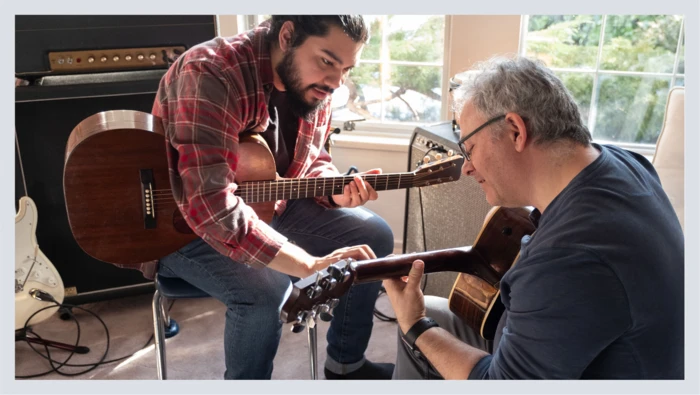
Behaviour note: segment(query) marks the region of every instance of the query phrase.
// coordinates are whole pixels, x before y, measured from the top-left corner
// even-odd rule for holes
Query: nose
[[[471,162],[472,161],[467,161],[466,158],[461,168],[462,174],[463,174],[467,176],[471,176],[475,170]]]
[[[340,86],[344,85],[345,80],[348,74],[341,71],[333,71],[328,77],[326,80],[326,84],[331,88],[334,90],[338,89]]]

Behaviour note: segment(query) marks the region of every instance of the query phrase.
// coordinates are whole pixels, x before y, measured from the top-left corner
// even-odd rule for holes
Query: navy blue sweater
[[[615,147],[594,145],[602,154],[572,180],[542,214],[534,209],[532,218],[538,228],[533,236],[523,238],[520,257],[501,282],[501,298],[506,308],[497,330],[493,354],[480,360],[470,375],[470,379],[684,379],[684,237],[679,221],[651,163],[642,156]]]

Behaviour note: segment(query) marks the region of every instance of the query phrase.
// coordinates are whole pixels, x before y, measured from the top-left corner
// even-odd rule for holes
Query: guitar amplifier
[[[217,35],[215,15],[16,15],[15,20],[15,75],[22,78],[61,74],[76,74],[107,71],[160,69],[167,68],[168,61],[163,59],[164,56],[171,58],[199,43],[212,39]]]
[[[487,201],[484,193],[478,183],[471,177],[462,175],[458,181],[427,187],[407,189],[404,229],[403,253],[419,252],[472,245],[483,225],[488,212],[492,207]],[[459,152],[457,144],[459,137],[459,129],[453,131],[452,121],[415,129],[411,140],[408,165],[408,171],[412,171],[421,164],[425,155],[434,158],[436,154],[452,151]],[[442,272],[424,275],[425,294],[449,297],[458,273]]]
[[[73,236],[68,221],[63,188],[63,175],[66,144],[72,129],[86,118],[99,112],[111,110],[134,110],[150,113],[159,83],[168,67],[148,67],[139,70],[124,68],[81,73],[65,70],[60,73],[51,73],[46,55],[51,51],[86,50],[92,48],[142,48],[175,44],[187,47],[214,38],[216,34],[213,16],[17,16],[16,59],[16,78],[15,97],[15,121],[19,152],[15,157],[15,205],[25,193],[22,172],[26,180],[27,194],[36,204],[38,215],[36,236],[39,247],[56,268],[66,288],[66,303],[78,304],[133,294],[153,291],[153,282],[145,279],[139,271],[119,268],[111,264],[99,261],[86,254],[78,245]],[[27,53],[19,53],[23,46]]]

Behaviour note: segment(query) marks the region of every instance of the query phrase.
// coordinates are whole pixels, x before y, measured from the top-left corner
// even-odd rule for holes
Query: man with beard
[[[239,164],[239,134],[249,131],[260,132],[274,155],[278,175],[285,178],[302,178],[340,175],[323,146],[330,132],[330,94],[341,85],[358,60],[369,33],[362,17],[346,15],[276,16],[250,31],[231,38],[219,37],[191,48],[174,63],[161,81],[152,112],[162,120],[167,139],[167,148],[173,194],[189,225],[200,238],[176,252],[160,259],[159,275],[182,278],[218,299],[227,306],[224,338],[226,379],[270,379],[281,334],[280,309],[296,278],[306,277],[343,258],[368,259],[389,255],[393,249],[393,235],[385,221],[360,205],[377,198],[377,192],[359,177],[333,196],[277,202],[274,219],[269,225],[258,218],[254,211],[233,193],[237,190],[236,172]],[[381,282],[352,287],[335,308],[327,335],[328,347],[324,372],[327,379],[390,379],[394,364],[371,363],[364,355],[371,333],[374,306]]]

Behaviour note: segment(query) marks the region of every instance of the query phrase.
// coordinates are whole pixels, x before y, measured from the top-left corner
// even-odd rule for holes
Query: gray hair
[[[578,108],[572,96],[558,77],[541,62],[520,56],[512,58],[495,57],[487,61],[476,64],[472,71],[465,73],[467,77],[454,92],[454,111],[460,113],[466,103],[471,102],[479,113],[488,119],[511,112],[517,113],[523,118],[528,129],[528,134],[536,144],[553,143],[567,140],[587,145],[591,142],[591,135],[583,122]]]

